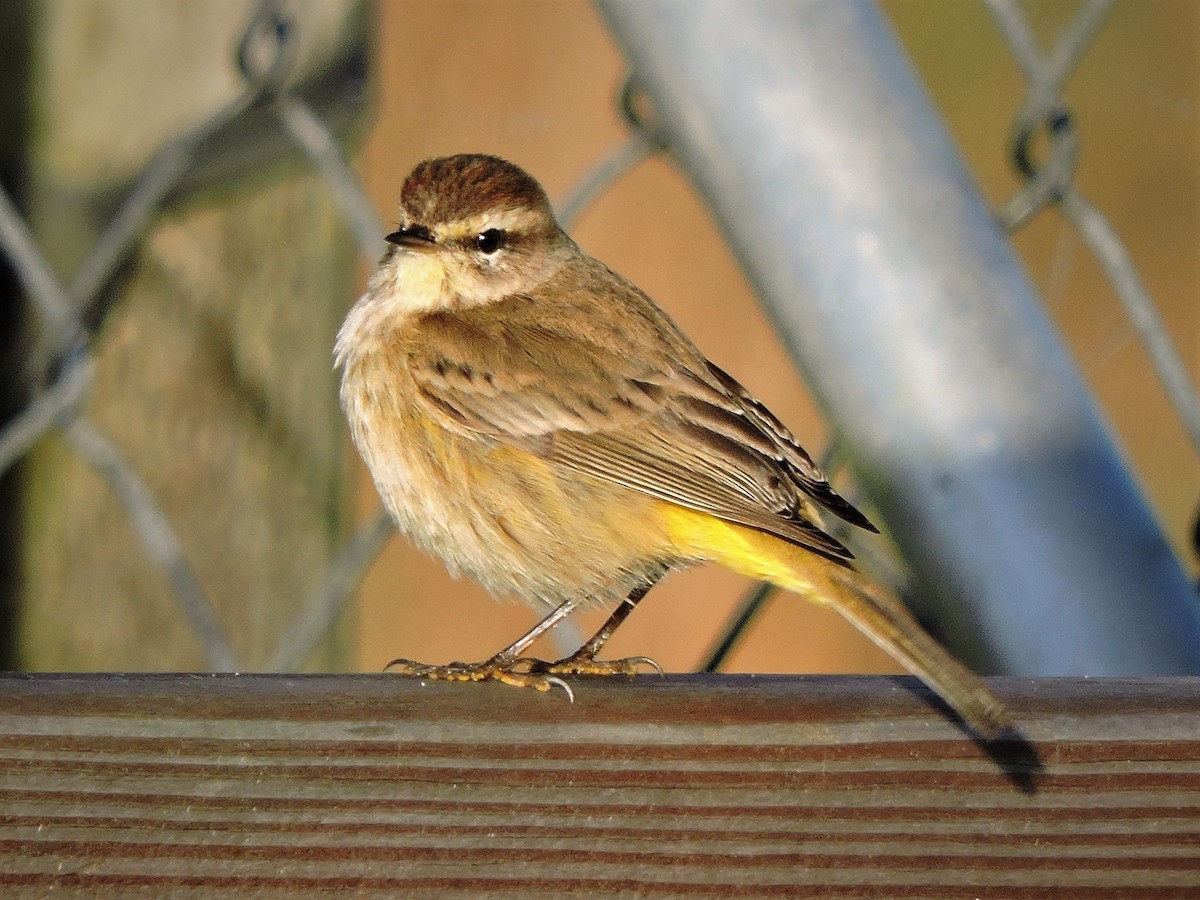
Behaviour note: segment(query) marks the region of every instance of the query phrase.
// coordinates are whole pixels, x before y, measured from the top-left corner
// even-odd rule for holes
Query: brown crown
[[[552,218],[550,203],[546,193],[537,181],[517,166],[501,158],[479,154],[462,154],[453,156],[430,159],[419,163],[405,181],[401,192],[400,205],[410,218],[412,224],[429,225],[440,222],[450,222],[498,209],[539,208]]]

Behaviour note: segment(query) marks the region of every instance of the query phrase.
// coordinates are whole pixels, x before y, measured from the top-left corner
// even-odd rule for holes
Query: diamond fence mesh
[[[175,608],[168,614],[186,625],[210,670],[292,670],[304,665],[335,628],[364,575],[393,531],[382,513],[346,532],[331,513],[328,546],[316,553],[323,571],[293,605],[263,629],[273,638],[250,645],[239,637],[242,619],[213,601],[209,578],[162,498],[165,488],[150,486],[137,453],[113,434],[121,422],[98,422],[89,410],[105,343],[131,339],[113,324],[114,311],[121,307],[129,267],[143,246],[185,198],[236,171],[256,183],[293,177],[303,168],[336,212],[335,240],[351,240],[363,265],[375,265],[386,230],[345,152],[346,116],[331,124],[328,109],[296,86],[295,68],[312,7],[267,1],[253,7],[234,47],[207,47],[212,67],[224,67],[232,54],[241,80],[240,94],[200,123],[190,125],[160,147],[107,205],[108,214],[77,258],[73,276],[66,279],[8,191],[0,192],[0,252],[20,283],[30,338],[18,344],[23,404],[0,430],[0,472],[7,471],[51,439],[100,480],[118,503],[143,552],[166,586]],[[1080,157],[1079,127],[1064,96],[1069,77],[1095,53],[1094,43],[1114,3],[1107,0],[1083,3],[1048,51],[1040,48],[1019,5],[1005,0],[989,0],[986,6],[1026,80],[1025,100],[1012,124],[1009,153],[1026,186],[997,211],[1002,222],[1015,232],[1051,206],[1061,212],[1102,266],[1192,446],[1200,449],[1200,405],[1189,370],[1118,235],[1072,180]],[[579,178],[558,208],[567,229],[591,205],[652,154],[668,154],[630,79],[617,95],[628,138]],[[351,82],[366,70],[366,41],[351,42],[358,63],[324,76]],[[763,598],[759,593],[738,619],[743,628]],[[219,507],[200,506],[186,516],[219,517]],[[709,662],[716,668],[734,638],[729,635]],[[333,393],[333,373],[320,405],[327,415]],[[123,668],[123,659],[93,661],[94,665]],[[328,488],[328,504],[343,496],[336,485]],[[279,160],[290,155],[303,161],[281,169]],[[294,255],[296,245],[280,244],[275,252]],[[216,327],[209,338],[218,344],[228,338]],[[350,6],[350,19],[372,10]],[[188,478],[188,465],[176,466],[177,477]],[[245,588],[245,604],[253,605],[253,589]],[[254,271],[274,264],[256,259]]]

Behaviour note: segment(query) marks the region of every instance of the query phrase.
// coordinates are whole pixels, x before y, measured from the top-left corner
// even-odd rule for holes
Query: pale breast
[[[453,574],[467,574],[495,593],[553,605],[579,595],[605,602],[620,598],[679,561],[668,553],[668,539],[647,497],[603,481],[559,470],[543,459],[483,437],[470,437],[449,431],[422,414],[413,384],[404,371],[386,364],[389,356],[370,354],[347,361],[342,384],[342,398],[355,442],[370,471],[382,500],[402,531],[419,546],[441,558]]]

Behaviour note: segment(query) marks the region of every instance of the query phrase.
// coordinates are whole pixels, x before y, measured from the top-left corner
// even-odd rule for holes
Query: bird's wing
[[[516,446],[571,470],[776,535],[834,559],[850,558],[850,552],[821,529],[817,504],[854,523],[871,528],[866,519],[837,493],[783,425],[729,376],[709,364],[664,317],[649,315],[624,322],[624,327],[642,330],[633,341],[583,313],[578,317],[539,316],[537,305],[527,298],[511,297],[489,307],[427,314],[406,330],[407,366],[428,413],[450,428]]]
[[[654,360],[628,358],[615,335],[588,334],[538,317],[534,301],[516,295],[485,307],[426,314],[405,329],[407,367],[430,411],[452,427],[505,440],[546,438],[560,431],[595,432],[631,424],[663,408],[664,392],[654,382],[661,379],[661,365]]]

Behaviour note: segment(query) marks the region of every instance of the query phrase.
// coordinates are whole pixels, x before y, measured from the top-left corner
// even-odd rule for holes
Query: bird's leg
[[[603,661],[594,659],[609,638],[628,616],[653,585],[646,585],[634,589],[618,606],[598,631],[573,654],[555,662],[549,662],[521,655],[536,639],[559,623],[582,603],[584,598],[574,598],[564,602],[508,647],[486,660],[476,663],[453,662],[441,665],[419,663],[405,659],[395,659],[384,670],[414,677],[451,681],[474,681],[497,680],[507,684],[547,691],[554,687],[561,687],[573,701],[573,691],[558,675],[634,675],[640,666],[647,666],[662,672],[661,668],[653,659],[639,656]]]
[[[552,676],[569,674],[610,675],[618,674],[635,675],[640,666],[649,666],[662,674],[662,669],[653,659],[641,656],[602,661],[594,659],[606,642],[653,586],[652,583],[634,589],[618,606],[597,632],[574,653],[556,662],[538,666],[536,670]]]
[[[486,660],[475,663],[453,662],[441,665],[420,663],[400,658],[388,663],[384,670],[414,677],[450,681],[474,681],[497,680],[510,685],[534,688],[545,692],[554,687],[561,687],[573,701],[573,693],[567,684],[547,670],[551,664],[521,655],[536,639],[560,622],[581,603],[582,599],[573,598],[561,604],[508,647]]]

